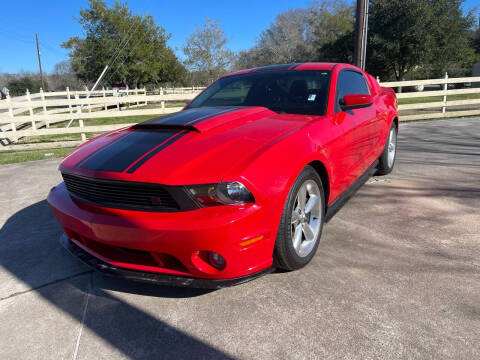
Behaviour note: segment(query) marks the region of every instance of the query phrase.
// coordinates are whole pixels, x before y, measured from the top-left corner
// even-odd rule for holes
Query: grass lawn
[[[63,148],[40,150],[19,151],[5,152],[0,152],[0,165],[5,164],[22,162],[27,161],[62,157],[68,154],[74,147],[69,148]],[[86,126],[118,124],[138,123],[153,118],[159,117],[159,115],[137,115],[139,116],[119,117],[109,117],[83,120]],[[62,134],[60,135],[56,135],[34,136],[20,139],[18,143],[23,144],[60,141],[81,140],[81,134]],[[58,123],[52,124],[50,128],[65,128],[69,121],[64,121]],[[98,133],[87,133],[87,139],[88,139],[100,134]],[[74,120],[70,126],[79,126],[78,120]]]
[[[68,154],[74,147],[61,148],[42,150],[16,151],[6,152],[0,152],[0,165],[4,164],[51,158],[55,158],[62,157]],[[120,124],[139,123],[154,118],[160,117],[163,115],[136,115],[138,116],[116,117],[109,117],[89,119],[84,120],[84,126],[90,126],[116,124]],[[82,139],[80,134],[62,134],[58,135],[51,135],[27,137],[19,140],[18,144],[25,144],[61,141],[73,141]],[[51,124],[50,128],[65,128],[69,122],[68,120],[57,123]],[[166,102],[166,107],[184,107],[186,102]],[[160,104],[150,104],[141,108],[158,108]],[[87,140],[100,134],[98,133],[87,133]],[[79,120],[74,120],[71,125],[73,127],[79,126]],[[40,107],[39,111],[43,111]]]
[[[16,163],[34,160],[38,160],[52,158],[56,158],[63,157],[73,150],[73,148],[63,148],[59,149],[37,150],[28,151],[8,152],[0,152],[0,165],[12,163]]]
[[[443,96],[437,96],[435,97],[426,97],[410,98],[398,99],[398,103],[401,105],[402,104],[411,104],[422,103],[435,102],[439,102],[443,101]],[[480,93],[478,94],[469,94],[451,95],[447,96],[447,101],[463,100],[474,99],[480,99]]]
[[[119,117],[113,117],[97,118],[84,120],[84,125],[88,126],[115,124],[121,124],[138,123],[153,118],[159,117],[159,115],[137,115],[139,116]],[[61,134],[59,135],[47,135],[27,137],[19,140],[19,144],[37,143],[44,142],[61,141],[78,140],[82,139],[80,134]],[[61,122],[52,124],[49,128],[65,128],[69,121],[63,121]],[[91,138],[99,134],[97,133],[87,133],[87,139]],[[78,120],[74,120],[71,125],[71,127],[79,126]]]
[[[145,121],[152,118],[161,117],[161,115],[136,115],[138,116],[116,117],[94,118],[84,120],[84,125],[87,126],[103,125],[114,124],[121,124],[136,123],[140,122]],[[60,128],[65,128],[69,121],[68,121],[63,121],[58,123],[52,124],[51,127]],[[78,120],[74,120],[71,125],[72,127],[79,126]]]

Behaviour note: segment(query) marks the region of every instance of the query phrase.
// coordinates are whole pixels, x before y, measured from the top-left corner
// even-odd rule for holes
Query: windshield
[[[299,70],[297,71],[279,71],[257,72],[228,76],[218,80],[191,102],[188,108],[227,106],[258,106],[265,107],[273,111],[281,113],[318,115],[325,115],[330,81],[330,71],[308,70]]]

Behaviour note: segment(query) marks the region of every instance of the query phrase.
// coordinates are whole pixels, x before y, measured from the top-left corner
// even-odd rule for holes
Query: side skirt
[[[333,217],[348,201],[360,188],[377,170],[378,160],[376,160],[356,181],[335,200],[332,204],[328,206],[325,217],[325,222],[329,222]]]

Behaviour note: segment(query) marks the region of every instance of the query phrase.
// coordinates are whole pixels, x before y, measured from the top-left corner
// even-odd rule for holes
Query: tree
[[[56,64],[52,73],[48,76],[47,81],[51,90],[56,91],[64,91],[67,86],[72,90],[79,88],[81,84],[76,75],[72,70],[70,61],[63,61]]]
[[[251,48],[247,50],[242,50],[238,53],[235,65],[235,69],[239,70],[241,69],[245,69],[257,67],[267,65],[267,59],[265,55],[259,47],[260,46],[256,45]]]
[[[399,80],[405,77],[432,77],[441,76],[447,71],[452,75],[460,75],[466,72],[471,65],[473,52],[468,42],[470,29],[473,25],[471,13],[463,14],[461,6],[465,0],[371,0],[369,12],[369,36],[367,52],[367,70],[383,79],[393,77]]]
[[[286,11],[277,15],[274,22],[266,29],[261,33],[257,41],[256,45],[247,51],[243,51],[239,53],[237,64],[237,68],[245,68],[263,66],[273,64],[287,63],[307,61],[313,60],[314,54],[314,48],[311,39],[313,32],[311,28],[310,17],[310,13],[308,9],[297,8]]]
[[[430,53],[433,45],[431,34],[431,28],[434,24],[432,11],[428,0],[371,0],[369,14],[369,35],[367,51],[367,68],[370,72],[383,78],[394,76],[397,80],[401,80],[406,74],[422,64],[426,64],[431,57]]]
[[[190,71],[198,76],[204,75],[206,81],[211,81],[217,78],[231,68],[233,61],[233,52],[226,47],[227,39],[222,28],[217,20],[206,18],[204,24],[196,27],[195,31],[192,32],[188,38],[186,45],[182,48],[186,57],[185,64]]]
[[[480,23],[477,27],[477,29],[473,32],[472,37],[472,48],[475,50],[476,54],[480,54]]]
[[[19,96],[24,95],[27,89],[32,93],[38,93],[42,85],[40,79],[35,79],[29,76],[26,76],[11,80],[7,83],[7,87],[11,96]],[[43,89],[46,90],[48,89]]]
[[[353,62],[355,34],[353,30],[349,31],[332,42],[325,43],[318,50],[319,58],[323,61],[337,62],[344,63],[351,63]]]
[[[271,63],[287,63],[307,61],[312,59],[314,51],[310,37],[313,32],[310,26],[309,12],[305,9],[293,9],[277,15],[274,23],[267,29],[261,33],[258,45],[264,55],[264,65]]]
[[[431,57],[428,66],[424,66],[422,70],[422,76],[429,78],[442,76],[447,71],[451,77],[465,76],[470,73],[474,55],[474,50],[471,45],[470,40],[471,31],[474,25],[475,21],[472,11],[463,13],[462,6],[465,0],[430,0],[433,17],[434,26],[430,29],[430,33],[433,39],[432,42]]]
[[[315,1],[310,7],[292,9],[277,15],[275,21],[265,30],[261,33],[255,45],[251,49],[239,52],[236,68],[247,68],[279,63],[306,62],[326,59],[321,49],[326,43],[331,43],[353,28],[352,8],[344,1],[321,0],[323,1]]]
[[[316,51],[316,59],[320,61],[332,61],[351,62],[350,49],[353,43],[349,41],[353,34],[354,22],[354,7],[343,1],[322,1],[320,2],[315,2],[311,8],[310,13],[310,20],[313,31],[313,41]]]
[[[124,82],[129,84],[170,82],[177,80],[181,72],[181,66],[171,48],[166,45],[170,36],[161,26],[157,26],[151,16],[134,15],[125,3],[117,1],[109,8],[103,0],[89,0],[89,8],[80,10],[80,17],[78,21],[82,26],[86,34],[85,38],[73,37],[61,45],[70,50],[71,69],[77,74],[78,78],[91,84],[96,80],[104,68],[112,59],[116,59],[105,78],[107,82]]]

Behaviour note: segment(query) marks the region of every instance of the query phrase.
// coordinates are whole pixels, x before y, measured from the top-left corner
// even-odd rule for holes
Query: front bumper
[[[105,208],[87,203],[70,196],[64,184],[62,183],[52,189],[48,197],[48,202],[56,218],[64,230],[67,248],[83,260],[89,258],[86,262],[98,270],[138,280],[184,286],[216,288],[244,282],[269,271],[272,265],[272,255],[275,234],[270,230],[276,226],[264,219],[273,218],[264,215],[265,210],[256,204],[241,207],[229,206],[221,206],[181,212],[159,213]],[[209,251],[217,252],[226,259],[226,268],[219,270],[210,265],[202,254]]]
[[[64,234],[60,238],[61,243],[70,253],[95,270],[106,275],[132,280],[163,285],[212,289],[217,289],[241,284],[247,282],[271,272],[273,268],[268,268],[253,274],[241,277],[229,279],[212,279],[196,278],[181,276],[167,275],[158,273],[142,272],[127,269],[114,266],[95,257],[72,241]]]

